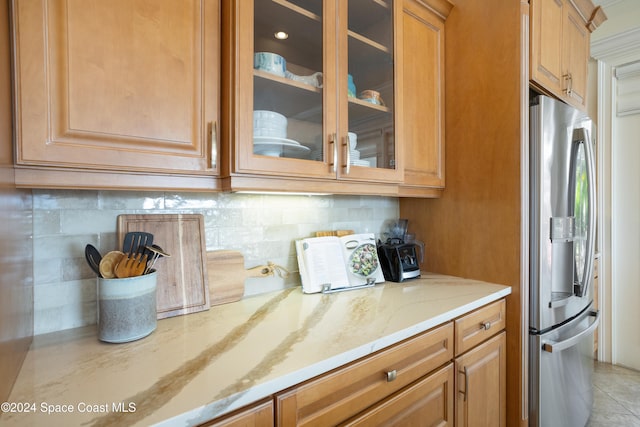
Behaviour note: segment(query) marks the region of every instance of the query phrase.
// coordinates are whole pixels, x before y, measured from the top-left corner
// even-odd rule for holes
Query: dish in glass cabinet
[[[368,102],[375,105],[385,106],[385,104],[381,97],[379,92],[372,90],[363,90],[358,97],[360,99],[363,101]]]
[[[370,167],[371,165],[370,161],[366,160],[353,159],[352,161],[351,159],[351,165],[367,167]]]
[[[323,87],[322,79],[323,75],[322,72],[317,72],[307,76],[300,76],[293,73],[287,70],[285,73],[285,77],[291,80],[303,83],[319,88]]]
[[[254,136],[254,154],[258,154],[276,157],[287,156],[298,156],[298,155],[310,152],[310,148],[306,147],[291,139],[267,136]]]

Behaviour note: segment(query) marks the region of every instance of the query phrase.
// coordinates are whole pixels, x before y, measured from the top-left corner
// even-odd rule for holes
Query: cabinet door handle
[[[482,322],[480,326],[482,330],[489,330],[491,327],[492,326],[491,322],[487,321],[483,322]]]
[[[386,371],[386,376],[387,382],[391,382],[395,380],[397,377],[397,372],[396,370]]]
[[[464,397],[463,401],[467,402],[468,390],[468,370],[466,366],[465,366],[463,371],[459,371],[459,373],[464,375],[465,378],[464,385],[465,383],[465,387],[464,391],[460,390],[459,389],[459,393],[461,393],[465,396]]]
[[[571,94],[572,96],[572,74],[570,73],[568,73],[563,76],[563,77],[567,83],[567,88],[565,89],[565,93],[570,96]]]
[[[332,147],[333,146],[331,162],[329,164],[332,168],[333,173],[337,172],[336,162],[337,156],[337,148],[338,150],[336,143],[335,144],[336,134],[332,133],[329,138],[329,143]]]
[[[346,153],[345,156],[346,162],[347,163],[342,166],[345,168],[345,173],[348,175],[350,172],[351,159],[350,158],[350,142],[348,134],[344,139],[343,146],[347,148],[345,148]]]
[[[209,146],[209,152],[210,156],[208,160],[208,168],[211,169],[215,168],[217,161],[217,121],[207,122],[207,138]]]

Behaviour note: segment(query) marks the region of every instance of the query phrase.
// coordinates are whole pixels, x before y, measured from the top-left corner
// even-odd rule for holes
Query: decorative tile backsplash
[[[173,193],[151,192],[34,190],[33,208],[34,246],[34,334],[40,334],[96,323],[96,278],[84,259],[84,247],[88,242],[94,245],[104,254],[121,246],[116,241],[116,221],[119,214],[160,214],[195,213],[204,215],[207,250],[224,249],[239,250],[244,256],[247,269],[271,261],[297,273],[294,240],[312,235],[319,230],[352,229],[357,232],[372,232],[379,236],[386,220],[398,218],[399,204],[396,198],[353,196],[301,196],[213,193]],[[248,279],[245,296],[299,285],[299,274],[292,274],[287,280],[278,277]]]

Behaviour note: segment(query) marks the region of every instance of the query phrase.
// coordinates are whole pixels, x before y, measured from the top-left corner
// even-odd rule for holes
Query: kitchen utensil
[[[138,276],[142,274],[146,265],[147,255],[143,255],[142,253],[131,252],[121,259],[115,267],[114,273],[117,278],[125,278]]]
[[[102,277],[107,279],[116,278],[114,270],[116,266],[125,255],[122,251],[109,251],[101,260],[99,266],[99,271]]]
[[[85,248],[85,257],[89,265],[94,272],[100,277],[102,277],[100,271],[100,264],[102,257],[100,253],[97,248],[90,244],[87,244]]]
[[[154,244],[150,246],[145,246],[146,251],[150,256],[143,274],[147,274],[153,267],[159,258],[164,257],[171,257],[171,255],[165,252],[159,245]]]
[[[218,305],[240,300],[244,296],[245,279],[253,277],[265,277],[269,274],[262,266],[249,269],[245,269],[244,257],[241,252],[229,250],[218,250],[207,252],[207,268],[211,305]]]
[[[123,242],[123,252],[131,255],[135,253],[143,252],[145,246],[152,246],[154,237],[152,233],[136,231],[133,232],[127,232],[124,237]]]
[[[165,252],[173,256],[163,259],[162,268],[158,269],[157,290],[157,315],[158,319],[201,311],[209,309],[209,296],[208,279],[206,269],[206,245],[204,233],[204,217],[199,214],[124,214],[118,216],[117,225],[117,234],[119,239],[123,239],[126,233],[134,231],[152,233],[155,241],[161,242]]]
[[[123,250],[127,255],[119,261],[115,267],[114,272],[117,278],[125,278],[138,276],[143,274],[145,270],[147,262],[147,256],[144,252],[146,246],[151,245],[153,241],[153,234],[146,232],[135,231],[126,233],[123,240]]]

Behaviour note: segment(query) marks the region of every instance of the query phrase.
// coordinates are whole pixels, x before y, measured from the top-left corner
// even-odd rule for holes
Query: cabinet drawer
[[[453,356],[453,324],[448,323],[368,357],[336,370],[276,396],[276,410],[277,426],[320,426],[335,425],[353,416],[451,360]]]
[[[248,426],[261,427],[272,427],[274,424],[274,409],[273,400],[269,399],[259,403],[240,409],[233,413],[200,425],[198,427],[244,427]]]
[[[341,427],[380,426],[435,426],[444,427],[453,425],[454,403],[454,374],[453,363],[412,384],[376,406],[351,420],[341,425]]]
[[[456,356],[465,352],[485,340],[499,332],[505,328],[505,322],[506,304],[504,299],[481,308],[471,313],[460,318],[455,321],[455,352]]]

